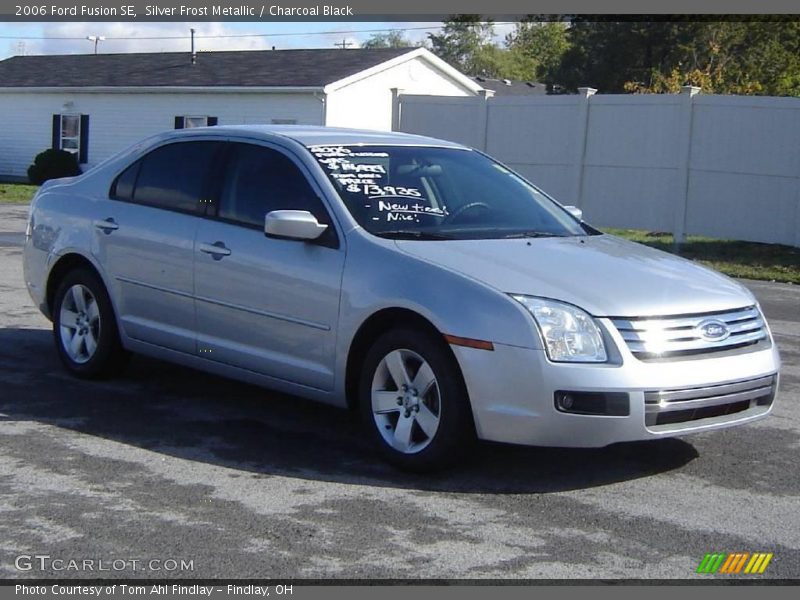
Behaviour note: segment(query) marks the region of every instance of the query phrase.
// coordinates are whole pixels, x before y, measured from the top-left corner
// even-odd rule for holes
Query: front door
[[[196,238],[195,267],[198,353],[206,358],[284,380],[323,390],[333,390],[336,331],[345,254],[327,210],[300,165],[280,150],[260,145],[231,143],[213,216],[200,223]],[[320,239],[310,242],[271,238],[264,235],[264,219],[268,212],[281,209],[308,210],[330,227]]]

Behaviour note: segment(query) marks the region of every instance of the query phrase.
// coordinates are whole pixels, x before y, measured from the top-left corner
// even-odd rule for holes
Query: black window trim
[[[200,217],[204,217],[209,203],[203,201],[211,197],[210,196],[212,178],[219,168],[209,169],[201,187],[201,195],[194,210],[188,210],[135,201],[135,193],[141,171],[141,166],[144,159],[154,152],[169,145],[195,142],[214,142],[221,146],[214,152],[218,155],[226,151],[225,145],[226,139],[202,136],[195,138],[167,139],[157,145],[148,148],[133,161],[126,164],[115,176],[109,189],[108,196],[110,200],[131,204],[174,213]],[[138,163],[136,178],[134,182],[132,198],[129,200],[116,197],[117,182],[126,171]],[[219,156],[215,156],[212,160],[212,165],[219,162]]]
[[[229,171],[228,166],[233,157],[234,144],[241,144],[265,148],[280,153],[293,163],[304,177],[328,216],[328,229],[317,240],[309,240],[305,243],[325,246],[334,249],[340,249],[342,236],[334,213],[331,209],[318,183],[304,163],[288,148],[262,140],[258,140],[250,138],[226,138],[219,141],[224,142],[226,147],[221,151],[216,168],[212,169],[214,185],[207,186],[207,196],[209,201],[200,217],[239,227],[259,231],[264,235],[264,226],[240,221],[219,216],[219,208],[225,175]]]
[[[342,230],[335,211],[331,209],[328,198],[312,173],[293,149],[265,140],[254,138],[221,137],[200,135],[196,137],[173,138],[162,140],[159,144],[146,148],[131,161],[125,164],[113,178],[108,194],[110,200],[127,203],[180,214],[185,214],[263,232],[263,226],[256,225],[219,217],[218,210],[225,170],[230,159],[233,144],[245,144],[262,147],[279,152],[288,158],[300,171],[311,187],[328,216],[329,228],[321,238],[307,242],[341,250],[343,237]],[[141,168],[141,161],[151,153],[167,145],[191,142],[217,142],[221,146],[204,183],[202,196],[195,211],[190,211],[136,202],[135,191]],[[127,170],[137,162],[139,166],[134,184],[134,198],[128,200],[115,197],[117,181]]]
[[[109,190],[109,199],[124,202],[133,203],[133,193],[135,190],[137,184],[142,162],[144,155],[137,158],[134,162],[130,163],[120,172],[113,179],[112,184]],[[135,166],[136,168],[136,175],[135,175],[132,187],[132,196],[130,200],[120,198],[117,194],[117,186],[120,179],[129,169]]]

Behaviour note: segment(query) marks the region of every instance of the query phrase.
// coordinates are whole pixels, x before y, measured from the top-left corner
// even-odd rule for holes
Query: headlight
[[[584,311],[572,305],[552,300],[520,295],[511,296],[523,305],[532,315],[541,333],[548,357],[555,362],[607,362],[607,357],[601,332],[591,316]]]

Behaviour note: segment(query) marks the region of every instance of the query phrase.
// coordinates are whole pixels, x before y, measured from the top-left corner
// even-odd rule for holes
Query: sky
[[[308,48],[331,48],[344,41],[351,48],[357,47],[374,34],[364,30],[405,29],[404,36],[415,42],[425,40],[429,32],[437,32],[442,23],[434,22],[275,22],[266,23],[246,22],[155,23],[146,22],[62,22],[58,23],[0,23],[0,60],[17,55],[92,53],[95,45],[85,38],[90,35],[107,37],[98,44],[98,53],[181,51],[190,49],[190,27],[196,30],[196,50],[201,51],[275,49]],[[510,25],[499,24],[495,28],[496,38],[501,39],[511,29]],[[259,37],[202,37],[240,35],[245,34],[264,34]],[[179,39],[143,39],[149,37],[176,37]],[[40,38],[77,38],[73,39],[44,39]]]

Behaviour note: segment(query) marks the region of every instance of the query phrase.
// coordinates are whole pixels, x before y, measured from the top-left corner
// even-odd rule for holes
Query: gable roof
[[[197,52],[196,64],[192,65],[190,52],[68,55],[19,56],[0,61],[0,88],[52,87],[320,87],[347,78],[413,51],[408,48],[393,49],[327,49]]]

